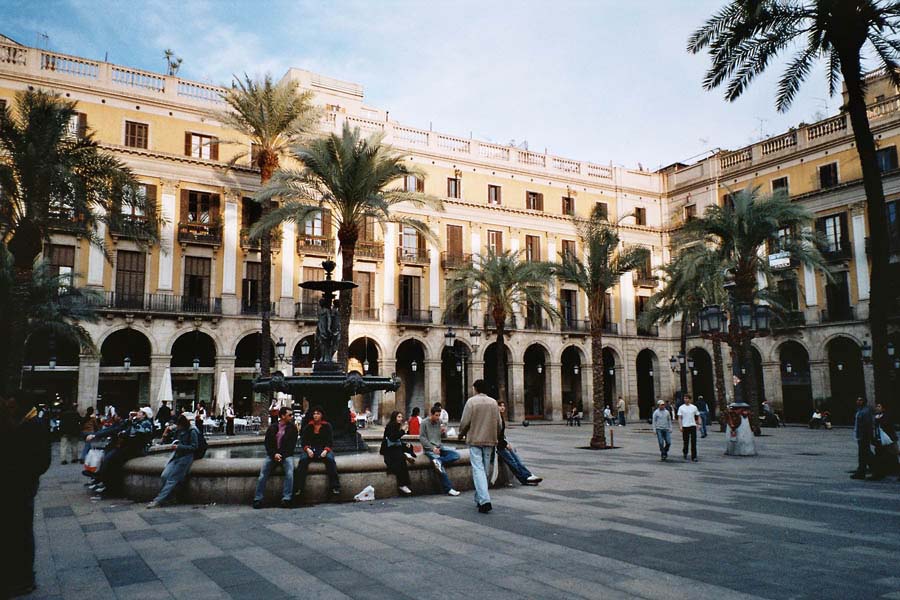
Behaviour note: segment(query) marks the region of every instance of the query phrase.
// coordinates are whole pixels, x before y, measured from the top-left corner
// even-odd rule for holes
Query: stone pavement
[[[847,471],[856,464],[850,430],[815,431],[799,428],[769,430],[758,440],[761,456],[752,459],[723,457],[723,435],[716,432],[700,442],[700,463],[682,462],[677,442],[669,462],[660,462],[654,434],[643,424],[614,429],[619,449],[599,452],[583,450],[590,437],[590,427],[548,426],[510,429],[509,436],[528,466],[546,479],[539,487],[510,487],[492,492],[494,511],[487,516],[476,513],[471,491],[457,498],[434,496],[288,510],[225,506],[183,506],[151,511],[125,501],[90,502],[77,466],[54,465],[43,479],[36,512],[39,598],[185,598],[191,600],[219,598],[468,598],[738,599],[743,598],[900,598],[900,485],[895,478],[881,483],[850,481]]]

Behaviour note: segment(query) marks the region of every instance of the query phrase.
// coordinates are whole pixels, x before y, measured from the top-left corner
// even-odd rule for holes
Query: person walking
[[[511,444],[505,439],[505,431],[506,423],[505,419],[506,411],[506,403],[501,400],[498,404],[501,420],[501,429],[497,445],[498,455],[503,462],[510,468],[515,476],[522,485],[532,486],[536,486],[544,480],[541,477],[535,476],[523,463]]]
[[[195,458],[195,454],[199,447],[199,432],[183,414],[177,418],[175,439],[172,443],[173,452],[161,474],[162,486],[158,494],[151,502],[146,505],[146,509],[153,509],[162,506],[174,492],[176,488],[186,477]]]
[[[700,418],[699,411],[693,403],[692,398],[690,394],[684,394],[684,403],[678,408],[677,415],[679,419],[679,426],[682,434],[683,442],[683,454],[684,460],[687,460],[689,444],[692,462],[698,462],[697,447],[697,430],[700,423]]]
[[[88,453],[92,448],[91,443],[86,440],[87,436],[97,432],[100,428],[100,422],[95,414],[94,407],[90,406],[86,410],[84,417],[81,420],[80,432],[82,441],[82,446],[80,456],[78,462],[83,464],[86,458]]]
[[[475,491],[475,502],[480,513],[488,513],[493,509],[488,489],[488,475],[498,441],[502,433],[500,412],[496,400],[486,394],[487,384],[480,378],[473,383],[475,395],[468,399],[463,410],[459,430],[460,437],[465,437],[469,449],[472,474]]]
[[[311,417],[303,428],[301,435],[303,450],[298,459],[297,490],[294,495],[299,496],[304,489],[310,461],[319,460],[325,463],[330,488],[333,495],[340,495],[341,489],[334,455],[332,450],[333,444],[333,429],[330,423],[324,420],[324,410],[317,405],[310,410]]]
[[[59,422],[60,440],[60,459],[62,466],[71,463],[76,463],[78,458],[78,446],[81,439],[81,418],[77,410],[73,404],[69,402],[64,407],[60,414]]]
[[[614,426],[614,420],[610,406],[606,405],[603,412],[603,417],[605,421],[607,426]]]
[[[703,438],[707,437],[707,429],[710,417],[709,406],[702,395],[698,395],[697,406],[700,416],[700,437]]]
[[[430,411],[429,418],[422,421],[419,440],[423,447],[423,451],[431,461],[438,476],[444,493],[451,496],[459,496],[460,492],[454,489],[446,471],[446,466],[459,460],[460,456],[456,451],[443,446],[442,435],[443,428],[440,421],[441,407],[434,405]]]
[[[872,464],[872,473],[870,480],[878,481],[884,479],[886,476],[896,474],[898,466],[898,436],[890,420],[884,411],[882,403],[876,403],[873,421],[873,438],[875,454]]]
[[[268,426],[265,436],[265,447],[267,455],[261,468],[252,505],[255,510],[262,507],[266,483],[270,473],[276,465],[282,465],[284,474],[283,488],[281,504],[281,508],[290,508],[292,504],[292,497],[294,481],[294,455],[298,437],[297,429],[293,422],[293,411],[289,408],[283,407],[278,410],[278,421]]]
[[[380,452],[383,457],[388,473],[395,474],[400,493],[407,496],[412,494],[410,487],[411,483],[407,464],[412,464],[415,460],[415,455],[411,446],[401,440],[406,432],[404,425],[404,418],[401,411],[393,411],[385,428]]]
[[[168,401],[162,401],[156,415],[156,421],[158,422],[160,430],[164,430],[168,426],[170,421],[172,418],[172,413],[171,409],[168,405]]]
[[[234,436],[235,413],[231,404],[227,404],[225,411],[226,431],[226,436]]]
[[[856,402],[857,409],[854,419],[854,437],[857,443],[858,455],[858,465],[856,470],[851,476],[852,479],[865,479],[867,469],[871,469],[873,458],[870,446],[873,441],[873,418],[871,409],[867,406],[865,400],[861,397],[857,397]]]
[[[617,406],[618,426],[626,426],[626,418],[625,414],[626,408],[626,404],[623,398],[619,395]]]
[[[3,557],[3,575],[1,583],[4,598],[28,594],[36,589],[34,566],[35,552],[35,541],[33,528],[35,501],[41,475],[46,472],[51,463],[51,448],[48,424],[38,411],[30,396],[22,394],[0,399],[0,453],[8,460],[4,475],[5,491],[0,496],[0,509],[4,518],[3,534],[0,538],[0,551]]]
[[[657,407],[652,416],[652,423],[656,434],[661,456],[661,460],[667,460],[668,452],[671,446],[672,416],[663,400],[657,401]]]

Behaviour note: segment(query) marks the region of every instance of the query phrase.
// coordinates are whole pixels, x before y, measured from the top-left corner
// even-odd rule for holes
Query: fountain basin
[[[178,502],[198,504],[216,503],[225,504],[250,504],[253,499],[257,480],[263,460],[259,458],[204,458],[193,463],[188,477],[178,494]],[[376,499],[398,496],[396,477],[387,473],[382,457],[377,451],[368,453],[335,455],[342,489],[340,496],[331,495],[323,462],[314,462],[310,465],[305,490],[297,500],[298,504],[353,501],[353,496],[369,484],[375,488]],[[160,488],[160,476],[171,453],[157,452],[128,461],[124,467],[124,491],[127,498],[137,501],[148,501],[155,497]],[[441,493],[440,483],[430,460],[421,453],[410,467],[411,488],[416,495]],[[468,448],[456,446],[461,459],[446,470],[455,489],[462,491],[473,489]],[[277,468],[268,479],[263,503],[274,506],[280,501],[284,475]]]

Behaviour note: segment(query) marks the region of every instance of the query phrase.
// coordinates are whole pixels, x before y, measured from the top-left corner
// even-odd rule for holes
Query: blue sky
[[[811,76],[788,114],[776,113],[773,99],[777,72],[757,80],[737,103],[724,102],[721,91],[705,92],[700,85],[709,58],[685,53],[688,34],[723,4],[725,0],[559,1],[355,1],[205,0],[118,2],[103,0],[0,0],[0,32],[29,46],[48,44],[49,49],[156,71],[164,71],[163,49],[172,48],[183,60],[181,76],[218,84],[227,83],[235,73],[282,75],[291,65],[364,85],[368,104],[389,110],[392,117],[406,124],[501,143],[527,141],[531,149],[584,160],[652,169],[715,148],[735,148],[836,111],[841,98],[828,98],[822,67]]]

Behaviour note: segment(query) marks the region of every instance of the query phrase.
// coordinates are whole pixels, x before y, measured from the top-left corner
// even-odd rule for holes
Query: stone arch
[[[693,369],[689,370],[688,374],[690,378],[694,401],[699,404],[701,396],[709,412],[709,419],[715,420],[717,406],[715,386],[715,373],[711,353],[703,346],[698,345],[688,349],[685,368],[690,368],[690,361],[693,361]]]
[[[116,367],[122,366],[127,356],[132,367],[149,367],[152,350],[152,342],[142,331],[132,328],[126,327],[110,331],[99,345],[100,349],[100,367]]]
[[[854,337],[849,335],[836,335],[830,337],[825,347],[829,368],[831,395],[828,405],[833,423],[843,425],[851,424],[856,410],[855,401],[857,397],[866,398],[865,383],[861,347]]]
[[[535,342],[528,345],[522,355],[524,375],[524,397],[525,418],[543,419],[545,414],[545,399],[547,395],[547,384],[549,380],[549,367],[548,363],[552,355],[544,344]]]
[[[796,340],[790,339],[783,342],[777,346],[783,405],[783,414],[785,422],[802,423],[808,422],[812,413],[813,405],[809,352],[805,346]]]
[[[255,331],[242,336],[235,345],[232,353],[235,357],[235,368],[254,368],[256,360],[260,357],[262,339],[260,331]],[[271,355],[274,363],[278,361],[275,353],[275,344],[270,340]],[[279,370],[280,365],[273,364],[272,371]]]
[[[427,338],[413,334],[409,334],[402,337],[398,338],[393,347],[392,355],[396,356],[401,346],[410,341],[415,341],[421,346],[424,356],[423,360],[430,360],[429,346]]]
[[[135,322],[124,327],[118,328],[112,328],[104,330],[95,340],[95,344],[99,349],[110,336],[124,329],[128,329],[136,331],[142,334],[150,343],[150,351],[151,355],[159,352],[159,341],[153,331],[139,323]]]
[[[218,332],[204,326],[192,328],[189,330],[179,330],[174,333],[166,343],[164,349],[164,353],[171,356],[174,347],[177,340],[187,334],[190,334],[196,331],[209,337],[213,342],[217,355],[221,353],[221,349],[227,346],[220,338]]]
[[[584,411],[583,383],[586,376],[584,372],[584,366],[588,363],[586,354],[581,346],[576,344],[569,344],[561,349],[558,360],[561,371],[562,408],[564,414],[574,406],[576,411]]]
[[[657,382],[659,378],[659,362],[655,351],[649,347],[641,349],[637,354],[636,358],[637,400],[640,420],[646,420],[651,417],[656,400],[659,386]]]
[[[418,407],[425,414],[431,400],[425,397],[426,378],[427,345],[421,338],[414,336],[407,336],[395,346],[394,354],[397,375],[400,380],[400,386],[396,392],[397,403],[396,408],[404,411],[404,414],[410,414],[413,408]]]

